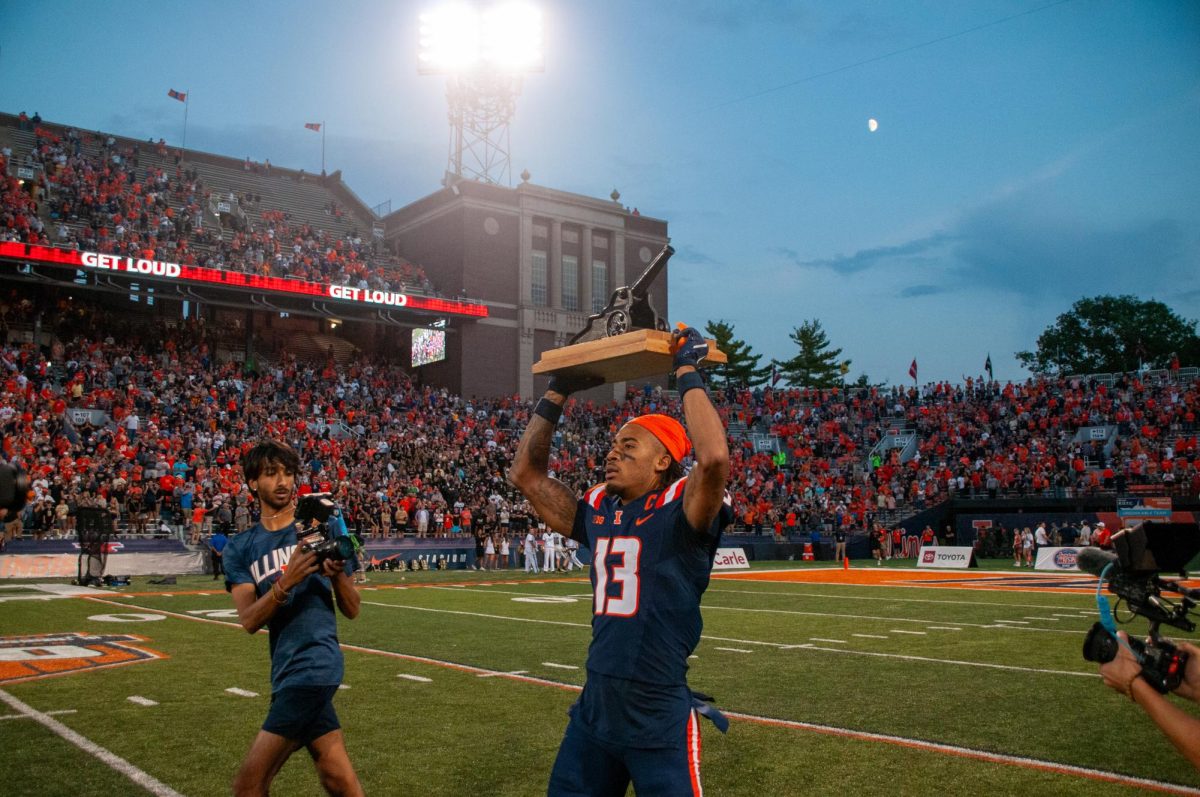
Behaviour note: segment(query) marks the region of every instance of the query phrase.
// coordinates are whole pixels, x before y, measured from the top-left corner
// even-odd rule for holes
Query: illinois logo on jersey
[[[69,632],[60,634],[0,637],[0,683],[15,682],[71,673],[168,658],[165,654],[133,643],[146,641],[144,637],[123,634],[95,635]]]

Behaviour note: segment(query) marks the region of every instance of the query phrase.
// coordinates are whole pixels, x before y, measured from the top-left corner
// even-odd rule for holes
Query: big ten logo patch
[[[8,637],[0,637],[0,683],[25,680],[167,658],[166,654],[141,646],[145,638],[132,635],[93,635],[81,633]]]

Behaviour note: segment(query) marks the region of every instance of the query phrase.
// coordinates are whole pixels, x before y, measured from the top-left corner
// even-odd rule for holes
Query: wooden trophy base
[[[540,360],[531,367],[533,374],[599,377],[606,383],[611,383],[669,374],[672,357],[671,346],[672,334],[662,330],[640,329],[619,335],[544,351]],[[708,339],[709,352],[701,364],[706,365],[727,363],[727,356],[717,348],[714,340]]]

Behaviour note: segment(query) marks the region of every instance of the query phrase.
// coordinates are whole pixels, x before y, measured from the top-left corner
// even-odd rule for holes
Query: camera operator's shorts
[[[305,746],[324,735],[341,727],[331,701],[338,690],[338,685],[326,686],[308,686],[286,687],[273,694],[268,715],[262,726],[263,730],[300,743]]]

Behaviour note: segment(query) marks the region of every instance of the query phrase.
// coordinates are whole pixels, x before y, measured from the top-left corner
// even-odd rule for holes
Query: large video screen
[[[446,359],[446,335],[445,330],[416,328],[412,330],[411,362],[413,367],[417,367],[441,361]]]

